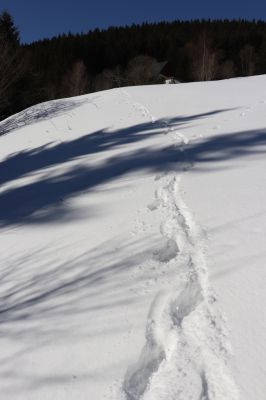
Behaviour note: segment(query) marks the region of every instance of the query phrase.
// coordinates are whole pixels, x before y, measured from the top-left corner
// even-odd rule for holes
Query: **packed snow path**
[[[213,305],[215,298],[209,290],[207,271],[204,255],[204,240],[201,233],[196,226],[189,211],[183,202],[180,187],[180,180],[182,173],[168,173],[157,179],[159,183],[155,195],[156,207],[163,208],[160,230],[165,245],[156,254],[158,261],[164,263],[172,263],[176,271],[175,283],[158,293],[152,303],[148,316],[146,328],[146,342],[137,364],[128,370],[123,387],[127,400],[152,399],[206,399],[238,399],[237,390],[226,369],[227,347],[221,316],[216,315]],[[179,161],[179,169],[184,172],[193,167],[184,147],[190,142],[182,133],[173,129],[166,122],[165,135],[170,134],[176,147],[177,157]],[[157,119],[144,107],[138,106],[155,124]]]
[[[266,324],[261,305],[265,298],[264,243],[266,228],[264,205],[266,201],[265,179],[262,172],[265,168],[266,80],[264,76],[219,82],[127,88],[42,104],[27,110],[1,123],[0,229],[1,236],[0,389],[4,399],[36,399],[177,400],[208,400],[262,400],[266,390],[264,333]]]

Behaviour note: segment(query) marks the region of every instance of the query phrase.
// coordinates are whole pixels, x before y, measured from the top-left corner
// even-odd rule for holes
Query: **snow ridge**
[[[222,316],[216,308],[216,299],[208,285],[208,276],[205,255],[205,238],[203,233],[197,225],[182,198],[180,184],[182,174],[178,175],[172,173],[161,178],[156,195],[162,214],[161,234],[168,242],[167,248],[161,258],[161,262],[176,263],[176,281],[171,283],[171,287],[157,295],[151,306],[146,325],[146,343],[136,364],[128,370],[123,385],[126,400],[186,400],[190,399],[205,400],[238,400],[238,392],[234,382],[228,370],[227,364],[230,348],[227,338],[226,326]],[[167,131],[171,136],[182,140],[181,152],[186,153],[184,148],[189,142],[181,133],[174,132],[168,126]],[[188,171],[192,167],[188,159],[183,171]]]

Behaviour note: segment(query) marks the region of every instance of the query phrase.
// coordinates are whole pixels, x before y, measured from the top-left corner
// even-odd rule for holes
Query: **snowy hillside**
[[[216,82],[138,87],[114,90],[38,105],[0,123],[0,243],[1,247],[0,270],[0,394],[4,400],[84,399],[103,400],[263,400],[266,392],[266,319],[264,310],[266,299],[266,180],[266,76]]]

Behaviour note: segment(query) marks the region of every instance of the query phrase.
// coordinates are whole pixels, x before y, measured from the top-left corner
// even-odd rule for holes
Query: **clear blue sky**
[[[15,20],[16,25],[20,28],[22,42],[28,42],[47,37],[51,37],[64,32],[86,32],[97,27],[104,28],[111,26],[124,25],[134,23],[140,23],[146,21],[155,21],[181,19],[208,18],[230,18],[261,19],[266,20],[266,0],[218,0],[125,0],[0,0],[0,11],[6,9],[11,13]]]

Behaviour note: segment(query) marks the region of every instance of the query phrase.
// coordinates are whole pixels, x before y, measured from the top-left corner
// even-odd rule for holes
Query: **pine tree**
[[[6,11],[0,15],[0,118],[4,118],[14,112],[14,105],[16,102],[16,94],[18,91],[18,86],[22,78],[25,71],[25,60],[22,54],[19,44],[19,33],[13,22],[12,18]]]
[[[19,45],[20,38],[18,29],[15,27],[13,19],[10,14],[6,11],[4,11],[0,16],[0,37],[11,45]]]

